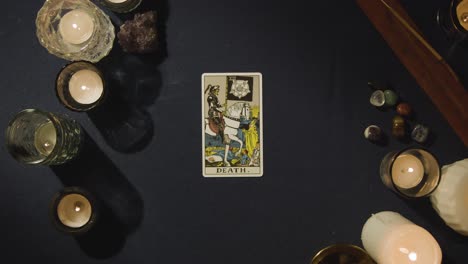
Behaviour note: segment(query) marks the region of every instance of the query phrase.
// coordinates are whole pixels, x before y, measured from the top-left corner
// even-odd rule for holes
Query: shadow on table
[[[425,198],[412,200],[408,200],[403,198],[401,198],[416,212],[425,219],[429,221],[432,226],[437,226],[444,236],[455,242],[468,245],[468,239],[450,228],[450,227],[446,225],[442,218],[440,217],[432,206],[431,202],[429,198]]]
[[[85,132],[85,137],[83,149],[78,157],[70,162],[59,166],[51,166],[52,170],[59,178],[65,186],[77,186],[85,189],[92,193],[96,198],[100,207],[98,219],[96,224],[91,230],[84,234],[76,237],[77,242],[84,252],[90,256],[99,259],[109,258],[120,252],[125,243],[127,235],[135,231],[140,225],[143,218],[144,203],[139,193],[107,156],[102,152],[91,138]]]
[[[103,104],[88,112],[89,117],[101,133],[109,146],[117,151],[125,153],[134,153],[142,150],[151,142],[154,136],[154,126],[152,118],[146,108],[154,104],[161,92],[163,84],[162,76],[157,67],[168,57],[166,39],[166,22],[169,15],[168,0],[161,1],[143,1],[142,5],[135,11],[129,14],[114,15],[119,19],[124,20],[133,18],[134,13],[156,10],[158,14],[158,20],[159,46],[158,51],[150,54],[131,54],[124,52],[117,42],[109,55],[101,60],[97,65],[104,75],[107,89],[107,94]]]
[[[438,233],[452,242],[468,246],[468,241],[467,237],[463,236],[450,228],[450,227],[446,225],[442,218],[440,217],[432,206],[430,199],[426,198],[414,200],[408,200],[400,197],[407,204],[416,212],[430,223],[430,225],[437,228]],[[440,245],[442,249],[443,255],[443,263],[452,264],[458,263],[447,254],[448,251],[447,248],[444,248],[444,245]]]

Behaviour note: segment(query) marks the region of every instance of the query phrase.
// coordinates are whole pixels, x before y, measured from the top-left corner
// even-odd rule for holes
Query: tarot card
[[[208,177],[263,177],[263,143],[262,75],[258,73],[204,73],[202,77],[202,152],[203,176]]]

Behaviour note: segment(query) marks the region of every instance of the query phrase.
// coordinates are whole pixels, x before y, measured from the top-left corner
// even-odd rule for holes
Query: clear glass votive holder
[[[102,10],[89,0],[47,0],[37,14],[36,23],[36,34],[40,43],[52,54],[61,58],[72,61],[78,61],[83,60],[93,62],[97,62],[109,54],[112,48],[115,37],[115,29],[109,18]]]
[[[85,189],[77,187],[68,187],[55,194],[51,202],[49,214],[56,229],[66,234],[73,235],[79,235],[88,232],[97,222],[99,214],[99,205],[93,195]]]
[[[10,122],[6,131],[6,146],[10,154],[18,161],[25,164],[38,165],[55,165],[62,164],[72,159],[78,155],[83,139],[83,133],[79,124],[75,121],[61,115],[36,109],[27,109],[18,113]]]
[[[134,10],[141,4],[142,0],[101,0],[99,1],[103,4],[102,5],[115,12],[120,13],[126,13],[130,12]]]
[[[65,66],[59,73],[56,80],[56,94],[62,104],[69,109],[75,111],[88,111],[101,104],[106,94],[105,83],[102,72],[94,65],[88,62],[81,61],[71,63]]]
[[[365,250],[357,246],[349,244],[336,244],[327,247],[319,251],[312,259],[311,264],[375,264],[375,263]]]
[[[403,197],[410,198],[417,198],[429,196],[437,187],[439,184],[441,176],[440,166],[437,160],[429,151],[418,148],[403,149],[405,150],[391,152],[386,155],[381,162],[380,167],[380,176],[382,181],[387,187]]]

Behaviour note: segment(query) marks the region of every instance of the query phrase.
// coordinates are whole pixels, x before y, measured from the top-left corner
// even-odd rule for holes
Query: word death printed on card
[[[203,177],[259,177],[263,175],[263,132],[262,117],[263,113],[262,104],[262,75],[258,73],[204,73],[202,77],[202,158]]]

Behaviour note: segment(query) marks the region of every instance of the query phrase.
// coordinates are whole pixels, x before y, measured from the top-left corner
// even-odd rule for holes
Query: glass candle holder
[[[458,41],[466,37],[468,30],[468,2],[460,0],[451,0],[448,5],[440,9],[437,13],[437,22],[442,30],[445,32],[448,37],[455,41]]]
[[[396,212],[384,211],[373,215],[367,220],[362,229],[361,237],[364,248],[375,261],[380,264],[441,264],[442,260],[442,252],[438,243],[432,235],[425,229],[413,223]]]
[[[56,94],[62,104],[68,108],[75,111],[87,111],[99,105],[103,100],[105,93],[105,85],[103,75],[99,69],[91,63],[85,62],[73,62],[62,69],[58,75],[56,81]]]
[[[383,182],[387,187],[404,197],[413,198],[425,197],[431,194],[437,187],[440,181],[441,172],[439,164],[435,157],[430,153],[427,150],[415,148],[411,148],[400,151],[391,152],[386,155],[382,161],[380,167],[380,175]]]
[[[47,0],[37,14],[36,23],[37,30],[36,34],[40,42],[51,54],[67,60],[76,61],[82,60],[96,62],[106,56],[112,48],[115,37],[114,27],[106,14],[89,0]]]
[[[68,187],[57,193],[52,200],[50,208],[50,216],[55,226],[58,230],[67,234],[76,235],[85,233],[91,229],[95,224],[97,220],[99,211],[98,204],[93,196],[87,191],[78,187]]]
[[[376,264],[369,255],[368,255],[366,251],[359,247],[354,245],[344,244],[335,244],[337,245],[332,245],[321,250],[312,258],[311,264]]]
[[[127,13],[132,11],[138,7],[141,4],[142,0],[101,0],[99,1],[103,4],[102,5],[115,12],[120,13]]]
[[[67,118],[60,115],[35,109],[27,109],[18,113],[9,124],[6,131],[6,146],[11,155],[18,161],[22,163],[29,164],[56,165],[64,163],[74,158],[78,153],[80,149],[83,135],[80,125],[75,121]]]

